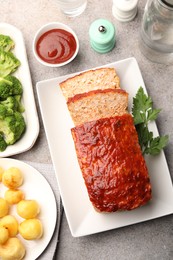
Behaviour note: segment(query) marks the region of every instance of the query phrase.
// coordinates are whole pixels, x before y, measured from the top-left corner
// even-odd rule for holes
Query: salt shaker
[[[123,22],[127,22],[132,21],[135,17],[137,13],[138,7],[138,0],[113,0],[112,12],[115,18],[120,21]]]
[[[173,0],[149,0],[146,5],[143,17],[140,36],[140,47],[143,54],[149,59],[154,62],[163,63],[168,65],[173,63]]]

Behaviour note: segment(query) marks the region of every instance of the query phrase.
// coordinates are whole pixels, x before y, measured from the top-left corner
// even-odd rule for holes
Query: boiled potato
[[[2,259],[3,260],[20,260],[24,258],[26,251],[24,246],[20,240],[16,237],[12,237],[14,238],[9,238],[5,244],[1,245],[0,246],[0,256]]]
[[[4,217],[0,219],[0,227],[4,227],[8,229],[9,233],[9,236],[12,237],[16,236],[18,232],[18,222],[14,216],[10,215],[8,215],[4,216]]]
[[[10,189],[6,191],[4,196],[6,200],[9,204],[16,204],[20,202],[20,201],[24,199],[25,195],[24,195],[23,191],[17,189],[15,190]]]
[[[1,166],[0,168],[0,183],[2,181],[2,177],[4,170]]]
[[[39,204],[38,204],[36,200],[21,200],[17,205],[17,212],[19,216],[25,219],[29,219],[34,218],[39,214],[40,210]]]
[[[20,169],[19,169],[15,167],[12,167],[4,171],[3,175],[2,176],[2,183],[6,186],[11,189],[16,189],[22,185],[23,181],[23,175]]]
[[[8,214],[9,210],[9,205],[7,201],[5,199],[1,198],[0,199],[0,218],[3,217]]]
[[[0,245],[5,243],[8,239],[9,238],[9,234],[8,229],[4,227],[0,227]]]
[[[24,220],[24,221],[20,223],[19,228],[19,232],[22,237],[27,240],[33,240],[41,238],[43,234],[43,228],[42,224],[40,220],[35,218],[36,219],[30,219]]]

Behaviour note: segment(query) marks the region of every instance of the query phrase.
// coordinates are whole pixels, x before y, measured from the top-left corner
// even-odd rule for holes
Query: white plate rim
[[[27,56],[24,39],[22,32],[18,28],[11,24],[2,22],[0,25],[0,34],[4,34],[12,37],[15,43],[15,47],[13,52],[19,60],[20,60],[21,64],[18,68],[14,74],[21,82],[23,86],[23,92],[22,101],[25,108],[25,112],[23,113],[27,126],[26,130],[24,134],[21,139],[14,144],[7,147],[5,151],[0,152],[0,158],[7,157],[21,153],[31,149],[35,142],[38,136],[39,132],[39,123],[36,106],[34,96],[31,77],[30,72]]]
[[[169,191],[170,199],[167,195],[168,203],[170,205],[162,205],[161,200],[163,198],[160,198],[159,205],[153,206],[153,200],[157,205],[157,198],[155,198],[150,202],[146,205],[140,208],[130,212],[121,212],[121,217],[125,219],[124,224],[120,223],[113,225],[108,225],[105,229],[104,224],[105,219],[109,219],[107,220],[110,221],[110,215],[101,214],[96,212],[95,213],[91,205],[90,212],[86,212],[84,222],[92,215],[91,219],[95,221],[99,220],[101,223],[103,220],[103,227],[101,228],[94,227],[86,231],[86,227],[83,222],[77,223],[79,224],[75,226],[73,222],[73,213],[71,209],[67,203],[67,199],[65,196],[65,190],[62,183],[60,179],[60,171],[62,168],[58,166],[57,157],[57,153],[55,157],[55,152],[53,148],[54,145],[51,139],[50,134],[50,124],[48,127],[47,120],[45,116],[45,102],[43,105],[43,97],[44,89],[54,87],[55,82],[58,90],[58,82],[63,80],[76,74],[80,73],[82,71],[75,73],[50,79],[38,82],[36,86],[41,113],[51,155],[55,170],[56,176],[60,191],[67,219],[70,229],[72,236],[77,237],[88,235],[109,230],[114,229],[125,226],[138,223],[160,217],[171,214],[173,213],[173,191],[171,178],[165,156],[164,151],[161,152],[160,155],[154,158],[149,157],[145,158],[148,165],[152,159],[152,164],[151,171],[154,164],[155,166],[159,161],[163,162],[163,166],[166,176],[166,182],[169,187]],[[135,72],[136,80],[143,88],[145,92],[147,92],[140,70],[137,62],[134,56],[126,59],[101,66],[98,67],[114,67],[121,66],[125,64],[131,64],[129,65]],[[150,126],[150,129],[158,136],[158,130],[154,121]],[[127,220],[124,216],[125,214],[129,215],[134,218],[134,220],[126,221]],[[146,209],[151,211],[143,218]],[[120,213],[111,213],[116,218]],[[137,213],[138,217],[137,218],[133,212]],[[72,200],[72,204],[77,201]],[[152,177],[151,179],[155,179],[157,177]],[[57,95],[61,94],[57,91]],[[163,196],[163,188],[161,193]],[[160,212],[160,208],[162,208],[162,212]],[[90,69],[99,68],[97,67],[93,68]],[[130,110],[132,105],[130,104]],[[54,138],[58,138],[56,135]],[[159,186],[159,180],[157,184]],[[48,83],[49,87],[46,86]],[[136,89],[134,93],[136,94]],[[74,126],[70,123],[72,127]],[[68,191],[71,192],[71,190]]]
[[[41,212],[38,217],[42,221],[43,225],[43,229],[45,232],[42,239],[30,241],[25,240],[18,234],[17,236],[24,244],[26,248],[26,256],[23,258],[26,260],[35,259],[39,257],[44,251],[50,242],[54,232],[57,221],[57,208],[55,196],[53,191],[49,183],[43,175],[36,169],[32,166],[27,163],[20,161],[16,159],[6,158],[0,158],[0,165],[3,169],[7,169],[11,167],[18,167],[23,173],[24,179],[24,183],[19,189],[23,190],[27,199],[36,199],[40,206]],[[33,183],[26,183],[26,178],[28,179],[30,178],[39,180],[38,187],[43,187],[47,193],[39,192],[35,191],[35,194],[39,195],[39,193],[43,195],[43,194],[48,196],[52,207],[50,207],[50,204],[44,206],[44,213],[46,208],[49,213],[45,219],[45,215],[42,214],[43,208],[43,197],[32,196],[33,189],[28,193],[28,187],[31,188],[33,187]],[[16,210],[11,209],[13,210],[9,212],[17,218],[19,222],[25,220],[17,215]],[[3,197],[4,191],[9,189],[0,183],[1,190],[0,191],[1,197]],[[27,191],[24,189],[27,185]],[[51,224],[50,227],[47,223]],[[15,205],[11,207],[15,208]],[[50,220],[50,216],[54,216],[51,218]],[[46,232],[46,236],[44,236]]]

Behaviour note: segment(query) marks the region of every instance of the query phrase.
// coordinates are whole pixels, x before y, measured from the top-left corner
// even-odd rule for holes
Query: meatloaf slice
[[[87,92],[98,89],[104,89],[111,88],[115,89],[116,88],[120,88],[120,81],[115,69],[113,68],[100,68],[93,70],[89,70],[79,74],[64,81],[59,84],[63,94],[67,101],[69,97],[73,97],[77,94]]]
[[[128,101],[128,93],[121,89],[107,89],[103,90],[97,90],[86,93],[76,95],[73,97],[68,99],[67,105],[69,110],[75,126],[88,122],[102,118],[107,117],[111,117],[117,115],[121,115],[125,113],[127,113]]]
[[[138,137],[133,122],[133,117],[129,114],[125,114],[125,115],[102,119],[86,123],[82,125],[75,127],[71,130],[75,145],[77,156],[82,173],[88,192],[90,200],[97,211],[104,212],[113,212],[119,210],[131,210],[143,205],[151,199],[151,187],[148,172],[145,161],[142,155],[140,147],[138,143]]]

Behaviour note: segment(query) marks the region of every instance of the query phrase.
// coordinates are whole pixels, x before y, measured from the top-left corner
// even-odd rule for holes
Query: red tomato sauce
[[[74,54],[76,50],[77,45],[74,36],[69,32],[65,30],[61,29],[53,29],[46,32],[41,36],[37,42],[36,46],[36,50],[40,58],[44,61],[53,64],[62,63],[70,59]]]

